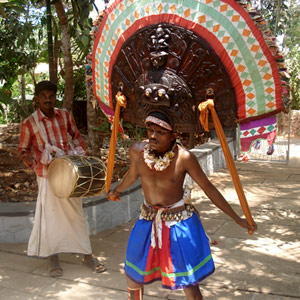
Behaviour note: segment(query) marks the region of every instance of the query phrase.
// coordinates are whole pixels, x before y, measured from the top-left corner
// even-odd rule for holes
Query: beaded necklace
[[[175,149],[177,145],[176,142],[175,142],[171,150],[165,153],[162,157],[160,155],[159,157],[155,156],[154,152],[151,148],[149,143],[146,144],[144,148],[144,160],[148,167],[152,170],[158,171],[162,171],[166,169],[170,164],[172,160],[172,159],[175,155]]]

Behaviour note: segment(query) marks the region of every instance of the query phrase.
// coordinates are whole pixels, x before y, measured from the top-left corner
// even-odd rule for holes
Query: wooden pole
[[[204,110],[208,108],[210,110],[215,128],[222,148],[227,165],[235,187],[243,212],[249,225],[254,226],[254,221],[251,214],[240,180],[238,174],[233,158],[228,145],[223,129],[220,121],[214,107],[214,103],[213,99],[208,99],[205,103],[201,103],[201,108],[205,114],[206,113]],[[254,231],[248,229],[248,233],[251,235]],[[201,125],[205,128],[208,127],[205,125]],[[203,118],[206,119],[208,118]]]

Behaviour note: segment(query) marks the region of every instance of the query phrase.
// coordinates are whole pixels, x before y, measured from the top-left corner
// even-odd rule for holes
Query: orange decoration
[[[200,112],[200,117],[199,117],[201,124],[206,131],[208,131],[208,110],[210,110],[212,117],[215,129],[217,133],[224,155],[226,162],[234,184],[241,206],[247,221],[249,225],[254,226],[254,222],[246,199],[233,159],[220,121],[214,107],[214,99],[208,99],[208,100],[199,104],[198,108]],[[253,234],[253,231],[248,230],[249,235]]]
[[[120,110],[121,106],[126,108],[126,98],[123,93],[120,90],[115,97],[116,101],[116,106],[114,116],[112,131],[111,135],[109,151],[107,165],[106,187],[106,192],[109,192],[110,187],[112,178],[114,165],[114,161],[118,131],[119,124]]]

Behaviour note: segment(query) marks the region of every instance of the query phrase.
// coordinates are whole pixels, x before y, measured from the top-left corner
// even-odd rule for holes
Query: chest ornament
[[[157,157],[154,152],[151,148],[149,144],[150,143],[147,143],[144,148],[144,155],[143,153],[144,160],[147,166],[152,170],[158,171],[162,171],[166,169],[170,164],[172,160],[175,155],[175,150],[177,145],[175,142],[171,150],[167,152],[161,157],[162,156]]]

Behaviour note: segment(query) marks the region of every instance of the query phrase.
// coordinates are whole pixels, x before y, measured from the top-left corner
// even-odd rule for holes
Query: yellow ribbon
[[[120,91],[116,94],[115,98],[116,100],[116,106],[114,116],[113,124],[110,142],[108,158],[107,165],[106,187],[106,192],[109,192],[110,187],[113,173],[114,165],[114,161],[118,132],[119,124],[120,112],[120,108],[122,107],[126,108],[126,104],[127,104],[125,95]]]
[[[198,105],[198,109],[200,112],[200,114],[199,119],[201,124],[205,131],[209,132],[208,125],[208,121],[209,113],[208,108],[207,110],[208,105],[214,105],[212,99],[208,99],[207,101],[203,102],[202,102]]]
[[[254,221],[251,214],[244,192],[237,172],[236,167],[227,142],[221,123],[214,107],[214,99],[207,99],[207,101],[200,103],[198,107],[200,114],[199,119],[204,129],[208,132],[208,110],[210,110],[215,128],[223,151],[226,162],[234,184],[241,206],[247,221],[250,226],[254,226]],[[253,230],[248,230],[248,234],[253,234]]]

